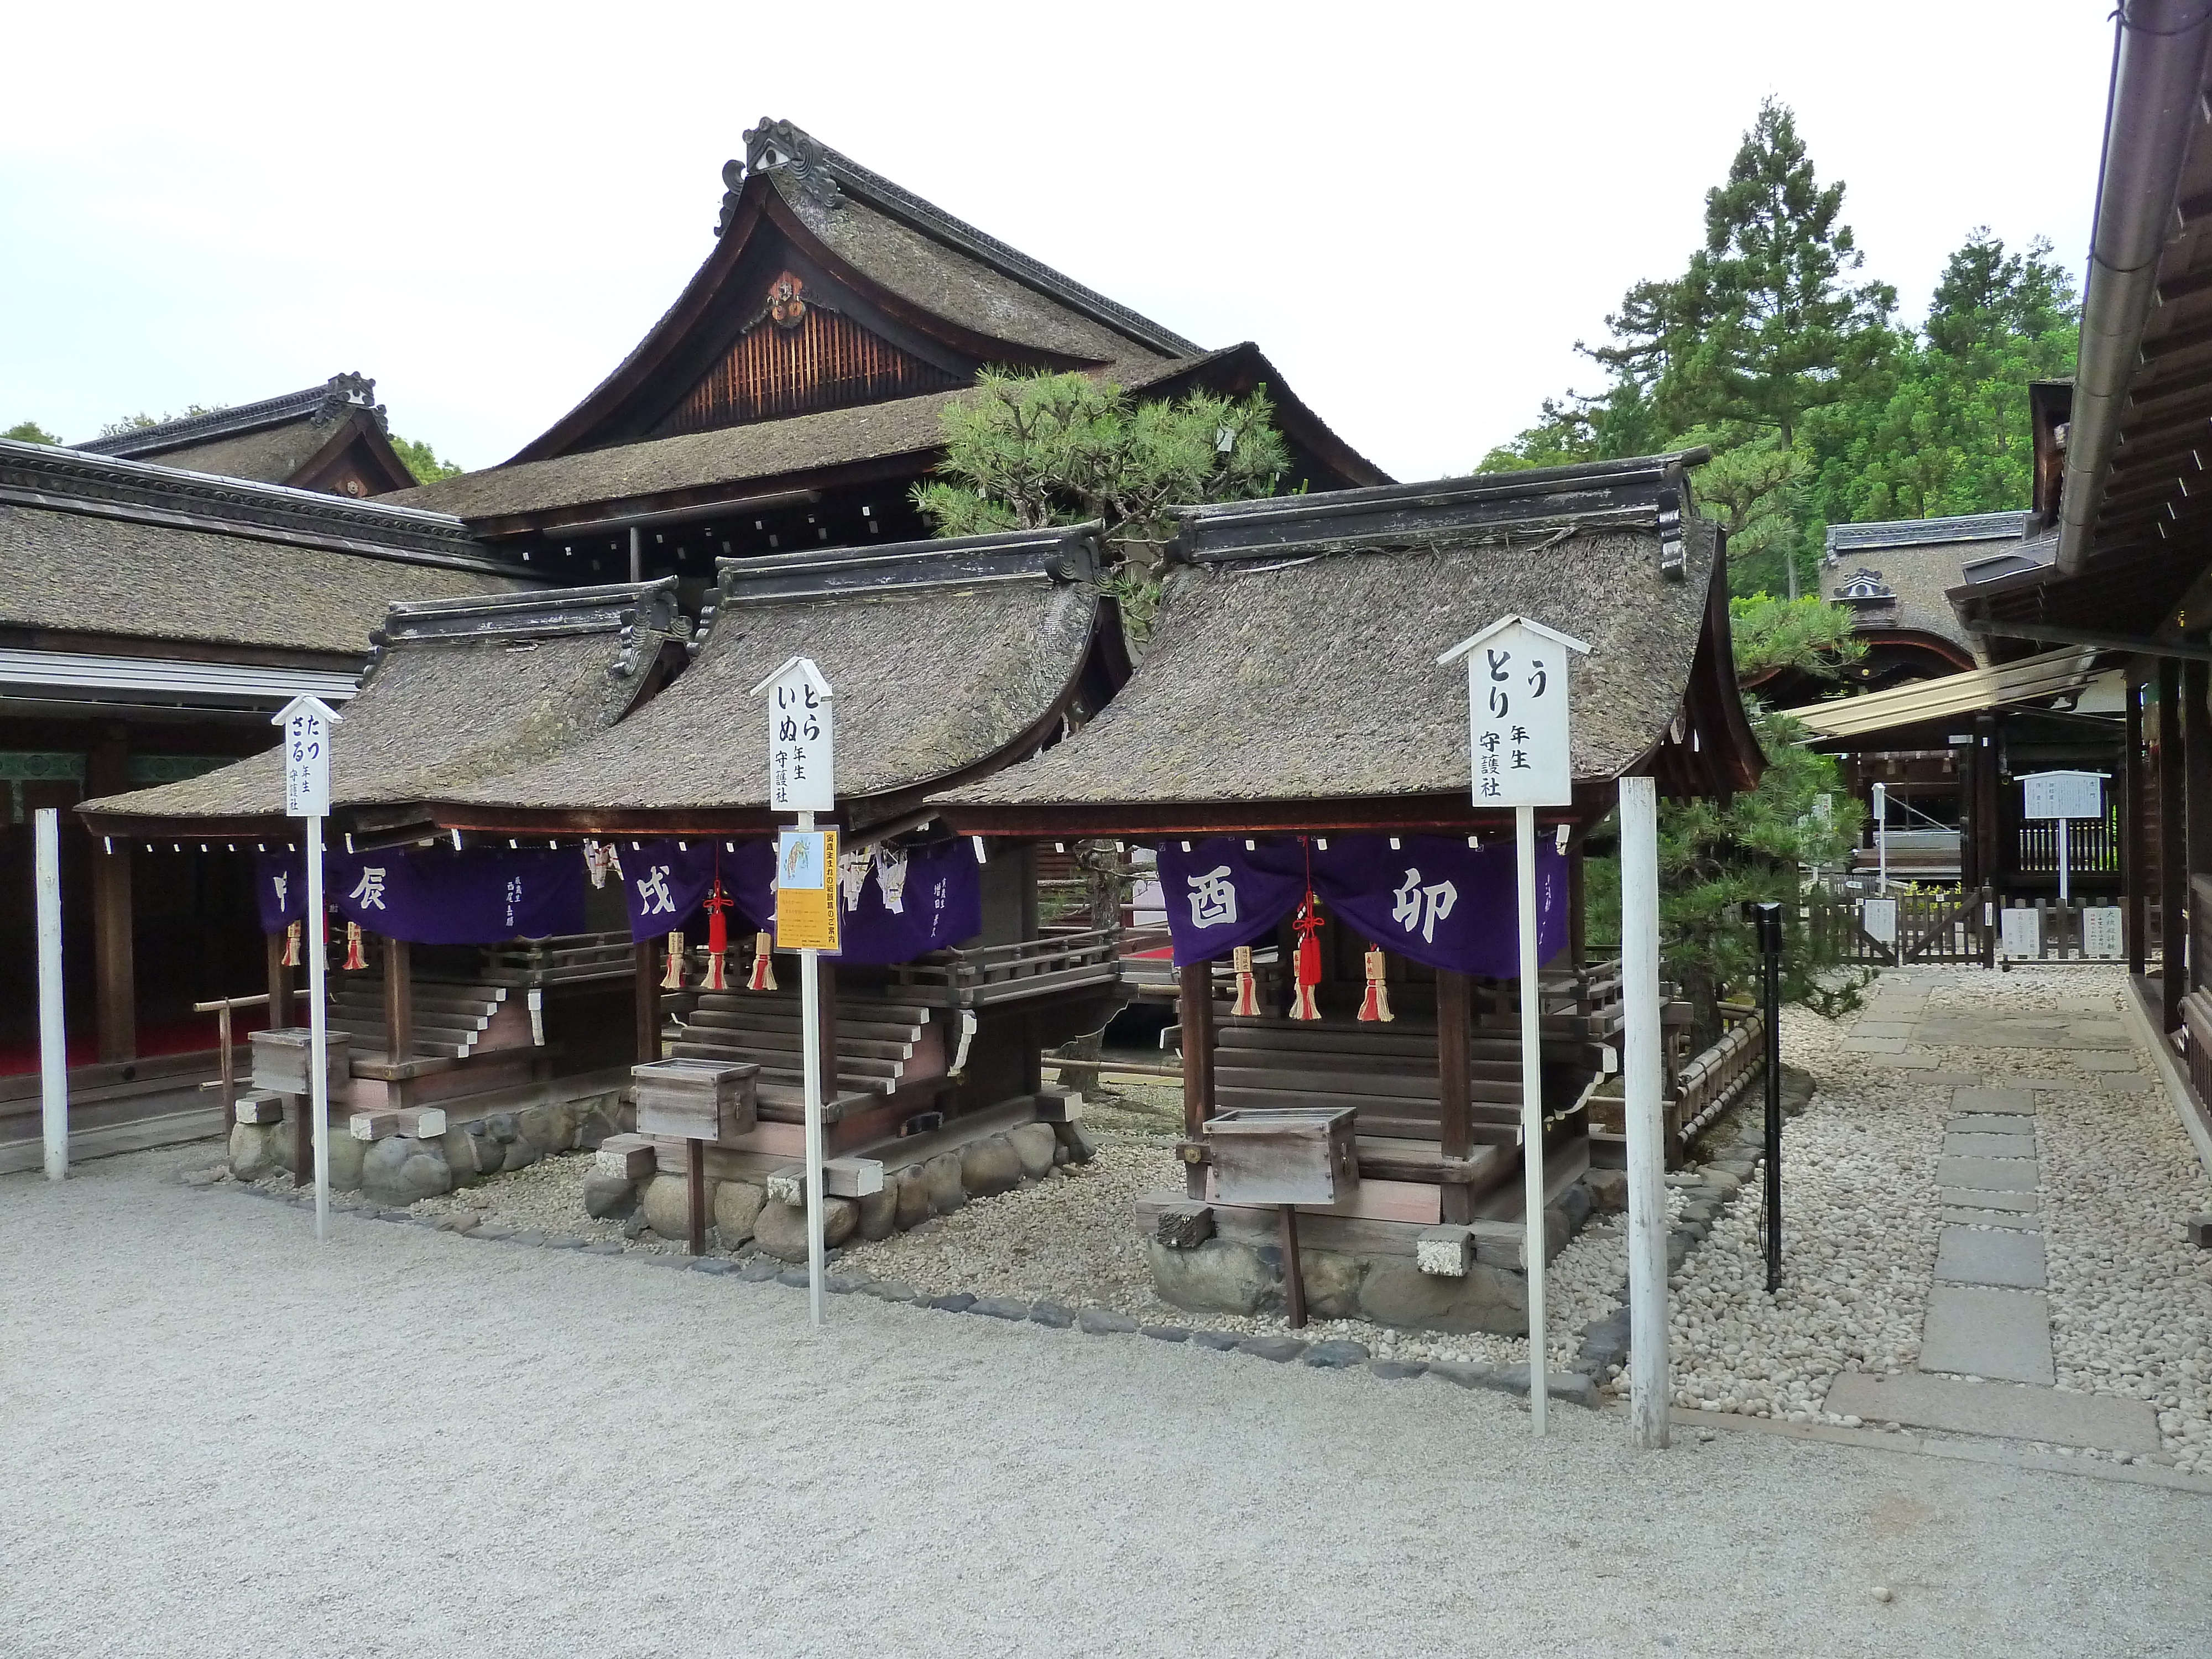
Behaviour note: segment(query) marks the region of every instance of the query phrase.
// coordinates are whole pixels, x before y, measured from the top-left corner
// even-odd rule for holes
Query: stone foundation
[[[1075,1126],[1035,1122],[981,1136],[961,1147],[902,1165],[886,1158],[882,1190],[859,1199],[830,1196],[825,1200],[824,1237],[830,1249],[859,1239],[872,1243],[963,1207],[971,1199],[997,1195],[1048,1176],[1057,1164],[1089,1161],[1095,1148]],[[765,1254],[793,1264],[803,1263],[808,1255],[805,1207],[771,1198],[763,1180],[725,1179],[708,1183],[712,1238],[725,1251],[751,1243]],[[633,1177],[603,1167],[586,1180],[584,1206],[595,1219],[636,1218],[663,1239],[683,1243],[689,1239],[689,1188],[683,1174],[650,1173]],[[896,1153],[896,1143],[880,1150]]]
[[[1384,1325],[1456,1334],[1480,1332],[1515,1337],[1528,1334],[1527,1282],[1523,1271],[1476,1259],[1474,1250],[1434,1251],[1429,1235],[1451,1231],[1406,1224],[1407,1249],[1404,1252],[1335,1250],[1302,1243],[1299,1255],[1308,1313],[1317,1319],[1358,1318]],[[1150,1236],[1146,1243],[1156,1291],[1164,1302],[1194,1313],[1255,1314],[1285,1311],[1288,1306],[1281,1246],[1212,1237],[1211,1226],[1193,1226],[1194,1216],[1178,1212],[1163,1231],[1201,1242],[1179,1246]],[[1578,1183],[1567,1188],[1547,1214],[1550,1256],[1556,1256],[1593,1212],[1592,1194]],[[1464,1271],[1424,1272],[1425,1260]],[[1179,1212],[1199,1210],[1194,1205],[1169,1206]]]
[[[348,1133],[347,1107],[333,1103],[330,1151],[331,1185],[334,1191],[359,1191],[377,1203],[399,1207],[526,1167],[549,1155],[592,1148],[629,1127],[629,1109],[621,1104],[618,1088],[608,1088],[567,1100],[550,1101],[526,1108],[470,1115],[465,1100],[447,1107],[447,1132],[430,1140],[396,1133],[367,1143]],[[228,1163],[234,1177],[243,1182],[292,1168],[296,1132],[288,1108],[285,1121],[266,1124],[233,1124]]]

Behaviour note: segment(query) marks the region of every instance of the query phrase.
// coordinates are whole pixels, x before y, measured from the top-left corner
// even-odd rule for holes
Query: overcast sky
[[[1839,177],[1867,263],[1917,316],[1948,252],[1981,222],[2014,244],[2044,234],[2078,277],[2085,254],[2111,55],[2110,0],[1504,4],[840,4],[545,7],[230,5],[40,6],[11,15],[0,121],[0,428],[28,417],[73,441],[129,412],[252,401],[355,370],[374,376],[396,429],[472,468],[500,461],[570,407],[625,355],[710,251],[723,163],[763,114],[785,118],[942,207],[1207,346],[1256,339],[1300,396],[1352,443],[1401,479],[1458,471],[1535,416],[1541,397],[1597,378],[1572,352],[1634,280],[1674,273],[1702,234],[1702,204],[1766,94],[1791,104],[1823,180]]]

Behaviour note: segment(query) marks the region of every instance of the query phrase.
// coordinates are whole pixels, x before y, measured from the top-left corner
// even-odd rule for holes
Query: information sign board
[[[2100,819],[2104,815],[2101,774],[2075,770],[2059,770],[2021,776],[2024,793],[2023,817],[2032,819]]]
[[[838,836],[836,830],[784,830],[779,839],[775,924],[776,948],[787,951],[800,950],[839,951],[839,910],[836,882]]]
[[[2084,907],[2081,912],[2082,951],[2086,957],[2112,959],[2118,957],[2124,951],[2122,915],[2120,907]]]
[[[2002,953],[2007,957],[2032,959],[2040,957],[2041,951],[2040,912],[2029,907],[2006,907],[2000,911],[2001,944]]]
[[[1472,799],[1477,807],[1562,806],[1573,801],[1568,682],[1570,653],[1589,652],[1584,643],[1518,616],[1507,616],[1447,652],[1438,660],[1441,665],[1464,656],[1468,682]]]

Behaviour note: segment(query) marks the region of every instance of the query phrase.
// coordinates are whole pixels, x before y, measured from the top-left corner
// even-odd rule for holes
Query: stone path
[[[1857,1372],[1838,1376],[1827,1394],[1827,1410],[1869,1420],[2131,1453],[2159,1450],[2157,1419],[2148,1405],[2057,1389],[2037,1141],[2038,1095],[2034,1088],[1953,1081],[1953,1109],[1932,1174],[1942,1221],[1916,1371],[1883,1376]],[[1972,1075],[1942,1049],[2044,1049],[2063,1051],[2081,1071],[2121,1071],[2136,1065],[2130,1042],[2116,1022],[2056,1015],[1930,1015],[1924,986],[1885,980],[1845,1046],[1899,1065],[1916,1049],[1922,1081],[1948,1069],[1954,1078]]]

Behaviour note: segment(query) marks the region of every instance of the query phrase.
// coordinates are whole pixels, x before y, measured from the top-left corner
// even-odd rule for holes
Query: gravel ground
[[[1808,1110],[1786,1125],[1783,1164],[1788,1273],[1781,1296],[1767,1299],[1753,1188],[1729,1208],[1683,1272],[1674,1305],[1677,1403],[1715,1410],[1856,1425],[1819,1408],[1829,1382],[1841,1370],[1905,1370],[1916,1364],[1941,1224],[1933,1176],[1945,1123],[1954,1115],[1952,1082],[1921,1083],[1919,1072],[1848,1046],[1851,1025],[1794,1010],[1785,1012],[1784,1054],[1820,1080]],[[2061,1387],[2149,1401],[2159,1407],[2164,1461],[2188,1471],[2212,1470],[2212,1256],[2187,1245],[2182,1221],[2212,1207],[2212,1189],[2149,1070],[2106,1072],[2079,1066],[2084,1050],[1911,1044],[1903,1051],[1949,1077],[1972,1073],[1991,1085],[2033,1087],[2055,1351]],[[2117,1032],[2123,988],[2117,969],[2019,969],[2004,975],[1962,966],[1885,977],[1926,989],[1930,1015],[2062,1013],[2080,1030]]]
[[[682,1653],[1052,1655],[1445,1653],[1772,1656],[2203,1656],[2212,1638],[2212,1500],[2197,1492],[1737,1433],[1638,1456],[1617,1413],[1558,1412],[1541,1446],[1511,1399],[1431,1379],[1405,1382],[837,1297],[824,1332],[808,1331],[802,1292],[573,1252],[557,1254],[340,1216],[319,1248],[301,1209],[170,1182],[174,1152],[101,1162],[58,1188],[27,1176],[0,1178],[0,1559],[8,1565],[0,1647],[13,1659],[335,1653],[644,1656]]]

